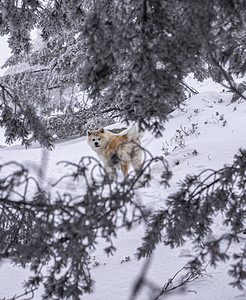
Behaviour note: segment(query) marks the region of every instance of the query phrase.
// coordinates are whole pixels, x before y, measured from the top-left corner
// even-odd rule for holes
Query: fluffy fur
[[[104,163],[105,169],[111,181],[113,181],[115,177],[117,166],[120,166],[122,173],[126,176],[128,172],[129,166],[131,164],[136,172],[140,172],[142,165],[142,151],[140,147],[140,139],[143,133],[139,132],[138,126],[135,125],[130,128],[127,133],[122,135],[118,135],[114,134],[107,130],[103,128],[96,130],[91,131],[89,130],[87,131],[88,143],[90,146],[97,154],[100,159]]]

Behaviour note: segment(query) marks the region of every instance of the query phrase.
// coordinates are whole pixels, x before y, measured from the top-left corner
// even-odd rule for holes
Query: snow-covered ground
[[[155,156],[164,156],[168,162],[173,173],[170,188],[166,190],[158,184],[158,177],[161,173],[161,163],[157,161],[152,168],[153,180],[149,188],[141,188],[136,191],[136,196],[144,204],[154,210],[164,206],[166,196],[177,189],[177,182],[182,179],[188,174],[197,174],[208,168],[217,169],[231,163],[239,148],[246,148],[245,130],[246,126],[246,105],[245,101],[230,102],[232,94],[222,90],[225,89],[209,80],[202,83],[198,83],[190,77],[187,82],[200,92],[186,101],[182,107],[174,112],[166,125],[162,137],[158,139],[154,138],[150,133],[146,132],[142,140],[143,146]],[[103,251],[103,245],[99,242],[98,248],[94,254],[95,266],[91,268],[92,277],[96,281],[93,294],[83,296],[82,299],[89,300],[129,300],[135,282],[140,274],[144,264],[144,260],[137,261],[134,255],[141,244],[141,238],[144,232],[144,226],[139,226],[130,231],[120,230],[115,241],[117,252],[113,257],[107,257]],[[10,147],[0,148],[0,163],[4,163],[10,160],[15,160],[28,166],[33,173],[41,163],[47,162],[47,182],[53,182],[67,171],[62,165],[57,165],[58,161],[67,160],[77,163],[82,156],[95,155],[86,143],[86,136],[77,139],[57,144],[54,150],[49,152],[35,144],[28,150],[18,144]],[[182,299],[195,300],[212,300],[246,299],[246,292],[240,291],[229,286],[231,279],[227,274],[228,268],[227,264],[220,263],[216,269],[208,267],[204,276],[191,283],[187,284],[181,289],[177,289],[173,292],[164,295],[162,299],[178,300]],[[183,247],[172,249],[161,244],[157,248],[151,260],[146,276],[151,283],[160,288],[179,270],[185,265],[188,260],[186,256],[193,253],[191,244],[187,243]],[[9,261],[0,262],[0,299],[9,298],[22,293],[22,283],[28,276],[30,272],[21,268],[10,265]],[[80,182],[76,184],[70,181],[66,181],[57,186],[61,192],[77,193],[81,189]],[[135,300],[154,300],[155,296],[146,285]],[[215,236],[221,234],[223,229],[219,221],[213,233]],[[34,300],[41,300],[42,288],[35,292]],[[229,254],[242,246],[237,244],[232,246]],[[4,136],[0,134],[0,145],[4,145]]]

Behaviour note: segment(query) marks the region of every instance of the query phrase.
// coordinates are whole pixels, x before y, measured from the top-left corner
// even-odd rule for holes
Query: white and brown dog
[[[140,138],[142,137],[143,133],[139,131],[138,126],[134,125],[129,129],[127,133],[121,135],[117,135],[112,133],[108,130],[101,128],[97,130],[87,131],[88,143],[92,149],[96,152],[98,156],[103,163],[110,180],[113,181],[115,177],[118,165],[125,177],[128,173],[129,165],[131,164],[136,172],[137,173],[141,170],[142,166],[142,150],[140,146]]]

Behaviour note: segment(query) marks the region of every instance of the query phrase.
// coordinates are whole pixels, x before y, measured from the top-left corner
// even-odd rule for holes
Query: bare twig
[[[1,300],[18,300],[16,299],[25,300],[29,300],[34,299],[34,292],[39,288],[34,288],[30,290],[25,292],[25,293],[18,295],[16,295],[10,298],[4,298],[0,299]],[[27,298],[22,298],[25,297],[27,296],[29,297]],[[28,296],[29,294],[31,296]]]
[[[168,281],[163,287],[161,291],[158,296],[155,297],[154,300],[158,300],[163,294],[174,290],[186,284],[194,281],[203,275],[202,271],[204,273],[208,263],[203,269],[202,266],[198,266],[198,267],[191,271],[188,271],[181,279],[178,284],[174,285],[173,284],[174,279],[184,270],[187,269],[189,264],[186,265],[176,272],[172,278],[168,279]]]

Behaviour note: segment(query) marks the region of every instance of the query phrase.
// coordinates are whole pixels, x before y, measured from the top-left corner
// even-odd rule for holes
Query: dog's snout
[[[97,147],[100,145],[98,144],[100,143],[96,142],[93,144]]]

